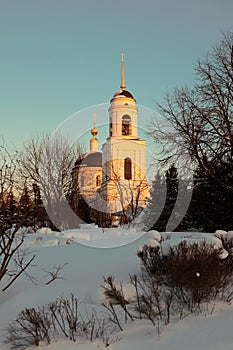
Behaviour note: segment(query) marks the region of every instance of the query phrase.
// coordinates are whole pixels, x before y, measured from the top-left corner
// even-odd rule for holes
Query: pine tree
[[[71,207],[76,214],[80,219],[82,221],[85,223],[89,223],[94,222],[91,220],[90,213],[91,208],[80,193],[78,189],[74,189],[69,195],[67,198]]]
[[[6,204],[6,210],[5,215],[7,223],[8,223],[10,227],[11,225],[16,223],[18,218],[18,212],[17,203],[15,199],[15,197],[13,191],[11,191],[9,195],[8,200]]]
[[[25,182],[21,197],[20,198],[19,202],[20,218],[19,218],[22,225],[31,226],[33,223],[32,203],[28,187],[26,183],[27,182]]]
[[[40,227],[45,226],[49,223],[50,223],[48,216],[44,207],[39,186],[35,183],[33,185],[33,192],[34,196],[33,205],[33,211],[34,225],[36,225]]]
[[[147,219],[148,223],[148,228],[152,228],[159,231],[165,231],[169,219],[171,215],[175,205],[177,197],[178,191],[178,182],[179,184],[177,168],[173,165],[166,171],[165,178],[162,176],[158,170],[155,180],[152,183],[150,198],[148,205],[148,214],[149,214]]]
[[[205,172],[198,168],[195,173],[193,195],[190,207],[188,213],[192,219],[192,226],[208,232],[213,232],[217,229],[232,230],[233,226],[233,218],[232,214],[233,200],[233,165],[231,161],[227,162],[224,162],[220,164],[209,164],[208,169],[212,171]]]
[[[161,171],[157,171],[155,178],[152,182],[152,184],[150,192],[150,196],[148,202],[146,219],[145,221],[147,229],[155,229],[160,230],[161,228],[161,222],[158,222],[158,220],[162,211],[163,210],[166,198],[166,188],[165,177],[159,172]]]
[[[165,207],[168,218],[169,218],[173,210],[174,206],[175,205],[178,193],[178,182],[179,184],[177,168],[173,165],[167,170],[166,174],[167,194],[166,202]]]

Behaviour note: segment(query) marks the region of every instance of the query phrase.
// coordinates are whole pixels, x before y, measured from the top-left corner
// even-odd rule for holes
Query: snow
[[[63,236],[74,239],[75,241],[92,247],[103,248],[112,248],[121,246],[127,244],[131,243],[136,240],[143,236],[146,232],[134,228],[130,228],[124,229],[120,227],[110,229],[94,228],[87,233],[87,229],[75,230],[63,231]]]
[[[226,236],[228,241],[232,241],[233,239],[233,231],[228,231]]]
[[[156,240],[159,242],[160,242],[162,238],[160,233],[159,232],[154,230],[150,230],[148,233],[150,234],[151,238],[155,239]]]
[[[136,240],[145,235],[145,232],[137,228],[130,227],[125,229],[118,227],[109,229],[107,228],[99,228],[98,226],[94,225],[83,224],[79,229],[75,229],[67,230],[60,232],[54,232],[47,228],[42,228],[37,230],[36,234],[28,235],[26,240],[25,245],[30,246],[35,243],[39,246],[42,247],[57,245],[61,245],[68,244],[72,242],[76,242],[86,246],[100,248],[111,248],[116,247],[130,243]]]
[[[233,231],[227,231],[229,232],[222,230],[216,230],[215,235],[217,237],[221,239],[227,239],[225,240],[229,243],[233,243]]]
[[[216,230],[215,235],[216,237],[222,239],[220,238],[225,238],[227,234],[227,232],[223,230]]]
[[[29,248],[36,254],[36,258],[28,272],[37,278],[37,285],[32,284],[26,277],[20,277],[11,288],[0,295],[0,350],[10,349],[1,343],[6,327],[24,307],[29,307],[46,304],[60,296],[68,296],[72,293],[88,305],[95,306],[103,301],[102,287],[103,277],[113,275],[122,285],[127,298],[134,299],[134,291],[129,284],[129,275],[138,272],[140,262],[136,254],[140,246],[147,245],[160,246],[164,254],[184,239],[190,243],[206,241],[213,244],[217,248],[222,246],[221,240],[213,234],[187,233],[169,233],[169,239],[164,240],[168,234],[161,234],[155,231],[146,233],[134,228],[117,228],[103,230],[92,225],[88,225],[76,230],[72,230],[61,232],[54,232],[46,228],[38,230],[35,234],[28,234],[25,243],[25,247]],[[113,339],[120,338],[115,342],[109,348],[113,350],[150,350],[154,349],[161,350],[211,350],[232,350],[233,338],[232,334],[233,314],[233,306],[229,305],[216,304],[213,314],[207,311],[206,315],[192,315],[162,328],[159,336],[157,327],[145,320],[139,320],[126,324],[123,331],[112,336]],[[81,337],[75,343],[65,339],[60,339],[48,346],[40,345],[45,350],[86,350],[105,349],[103,343],[96,341],[92,343]],[[64,266],[60,273],[60,278],[47,285],[46,283],[50,277],[48,272],[55,266]],[[228,237],[233,237],[233,231],[227,233]]]
[[[52,233],[52,230],[49,228],[43,227],[45,228],[41,228],[37,230],[37,233],[40,234],[48,234]]]
[[[160,247],[160,246],[159,242],[155,239],[151,238],[153,239],[149,239],[146,243],[148,246],[153,247]]]

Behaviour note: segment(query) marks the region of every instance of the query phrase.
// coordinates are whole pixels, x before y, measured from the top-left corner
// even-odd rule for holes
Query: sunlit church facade
[[[109,134],[100,152],[98,144],[96,123],[94,118],[94,126],[91,130],[92,137],[90,140],[90,151],[84,155],[82,160],[78,167],[77,186],[80,193],[89,204],[99,211],[103,211],[111,214],[125,212],[130,212],[133,210],[146,207],[148,195],[148,186],[146,176],[146,141],[138,137],[138,111],[135,98],[126,88],[124,76],[124,56],[122,53],[121,70],[121,81],[120,90],[116,92],[110,102],[110,106],[108,110],[109,116]]]

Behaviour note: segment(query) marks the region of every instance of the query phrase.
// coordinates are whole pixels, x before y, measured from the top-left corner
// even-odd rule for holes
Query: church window
[[[122,135],[131,135],[131,117],[128,115],[123,115],[122,120]]]
[[[98,175],[96,177],[96,186],[101,186],[101,177],[102,176]]]
[[[109,127],[109,131],[111,137],[112,135],[112,121],[110,121]]]
[[[130,158],[125,158],[124,161],[124,178],[127,180],[131,180],[132,178],[132,162]]]
[[[83,176],[81,176],[81,187],[83,187],[85,183],[85,177]]]

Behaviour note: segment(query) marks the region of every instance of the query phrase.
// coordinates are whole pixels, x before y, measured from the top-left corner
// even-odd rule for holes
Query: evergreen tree
[[[166,177],[166,189],[167,187],[166,201],[162,212],[155,227],[158,230],[162,231],[166,231],[166,227],[170,217],[172,213],[176,202],[178,191],[178,173],[176,168],[173,164],[166,172],[165,179]]]
[[[173,211],[176,202],[178,191],[178,182],[179,184],[177,168],[173,165],[166,171],[165,178],[161,175],[159,171],[157,173],[155,179],[152,184],[148,205],[147,228],[149,229],[153,228],[153,229],[161,231],[165,231],[169,219]]]
[[[166,175],[167,195],[165,206],[165,212],[167,213],[167,217],[169,218],[173,210],[174,206],[175,205],[178,193],[178,182],[179,184],[177,168],[173,165],[167,170]]]
[[[90,210],[91,210],[88,204],[84,199],[82,195],[80,194],[79,189],[75,188],[77,189],[74,188],[67,198],[71,207],[76,214],[80,219],[82,221],[86,223],[90,223],[94,221],[91,220],[90,214]]]
[[[47,226],[48,223],[50,223],[48,216],[44,207],[39,186],[35,183],[34,183],[32,187],[33,187],[34,200],[33,203],[33,211],[34,225],[36,225],[40,227],[45,226]]]
[[[191,221],[192,226],[208,232],[213,232],[217,229],[232,230],[233,226],[233,217],[232,213],[233,201],[233,164],[230,160],[229,162],[224,162],[220,164],[212,164],[208,166],[211,167],[212,171],[205,172],[199,168],[195,173],[193,197],[191,203],[188,213],[192,220]]]
[[[31,199],[29,190],[26,182],[25,182],[21,197],[20,196],[19,205],[19,211],[20,221],[22,225],[24,225],[29,226],[33,224],[33,218],[32,207],[33,207]]]
[[[6,209],[5,214],[6,220],[10,227],[13,223],[14,224],[17,222],[18,214],[17,201],[16,203],[15,197],[13,191],[11,191],[9,195],[8,200],[6,204]]]
[[[165,204],[166,196],[166,187],[165,178],[161,173],[160,171],[157,171],[155,178],[152,182],[151,188],[150,191],[150,196],[148,202],[147,209],[147,213],[145,223],[148,230],[153,228],[154,229],[158,229],[159,231],[161,227],[161,223],[158,220],[163,209]]]

